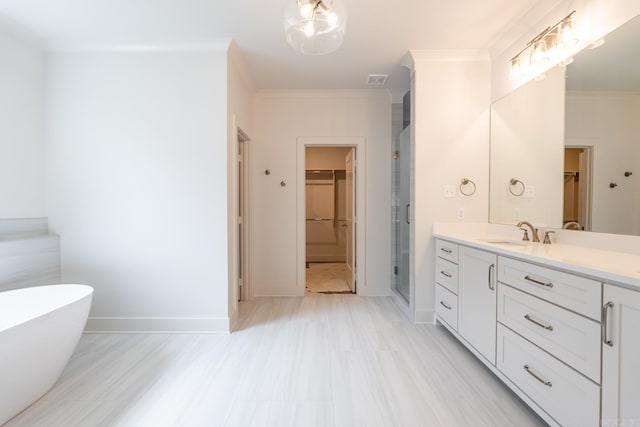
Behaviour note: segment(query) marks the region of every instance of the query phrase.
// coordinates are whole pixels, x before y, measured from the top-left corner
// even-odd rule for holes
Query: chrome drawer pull
[[[441,248],[441,252],[442,251],[446,253],[451,254],[452,252],[452,250],[450,249],[445,248]]]
[[[602,331],[603,343],[611,347],[614,345],[613,340],[608,338],[608,319],[609,309],[614,307],[614,303],[610,301],[603,306],[602,313],[602,325],[601,323]]]
[[[525,280],[532,282],[536,284],[550,288],[553,288],[553,283],[549,282],[547,283],[534,279],[527,275],[527,276],[524,277]]]
[[[439,272],[444,276],[449,277],[447,278],[452,278],[452,275],[450,273],[443,271]]]
[[[495,286],[493,284],[493,272],[495,269],[495,264],[491,264],[488,271],[488,286],[491,291],[495,290]]]
[[[451,310],[451,306],[449,306],[449,305],[442,301],[440,301],[440,304],[445,308],[448,310]]]
[[[527,320],[544,329],[551,331],[553,331],[553,326],[549,325],[546,325],[534,319],[528,314],[527,314],[523,317]]]
[[[546,381],[541,378],[537,375],[530,369],[528,365],[524,365],[523,368],[524,370],[540,382],[545,385],[549,387],[552,387],[552,385],[551,381]]]

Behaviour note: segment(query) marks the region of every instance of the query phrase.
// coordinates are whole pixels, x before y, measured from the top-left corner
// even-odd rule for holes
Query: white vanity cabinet
[[[459,272],[458,261],[458,254],[459,248],[457,244],[437,240],[436,249],[436,306],[435,311],[439,319],[455,330],[458,328],[458,276]]]
[[[496,276],[495,271],[498,257],[493,253],[464,246],[460,246],[459,253],[458,331],[463,338],[492,365],[495,365],[496,351]]]
[[[598,315],[601,299],[602,285],[599,281],[506,257],[500,256],[498,260],[498,335],[496,367],[543,410],[561,425],[576,426],[598,426],[600,417],[600,336],[601,326]]]
[[[602,426],[640,426],[640,292],[605,284],[604,289],[603,309],[602,348]]]

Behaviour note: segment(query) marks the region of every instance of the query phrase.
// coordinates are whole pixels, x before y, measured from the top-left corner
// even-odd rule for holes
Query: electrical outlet
[[[443,197],[448,198],[455,198],[456,196],[457,191],[457,187],[454,185],[444,185],[443,188]]]
[[[461,207],[457,209],[457,220],[464,220],[465,212],[464,213],[464,208]]]
[[[525,188],[522,196],[524,197],[522,198],[535,198],[535,187],[533,186],[525,186]]]
[[[512,213],[513,220],[520,220],[520,208],[513,208],[513,215]]]

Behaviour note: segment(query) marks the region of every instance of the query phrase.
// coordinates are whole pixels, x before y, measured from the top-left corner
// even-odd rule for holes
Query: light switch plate
[[[454,185],[444,185],[443,188],[443,197],[448,198],[455,198],[456,196],[457,191],[457,187]]]
[[[464,213],[464,208],[461,207],[457,209],[457,220],[464,220],[465,212]]]
[[[535,187],[533,186],[526,186],[523,193],[523,198],[535,198]]]

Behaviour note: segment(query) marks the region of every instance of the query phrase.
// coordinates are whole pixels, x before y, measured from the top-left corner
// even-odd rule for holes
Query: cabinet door
[[[640,329],[640,292],[633,291],[605,284],[604,289],[603,330],[602,399],[602,426],[625,425],[640,425],[640,358],[640,342],[638,336]]]
[[[467,247],[461,246],[459,252],[459,297],[458,306],[459,312],[458,331],[466,341],[470,344],[492,364],[495,365],[496,343],[496,268],[497,258],[495,254]]]

